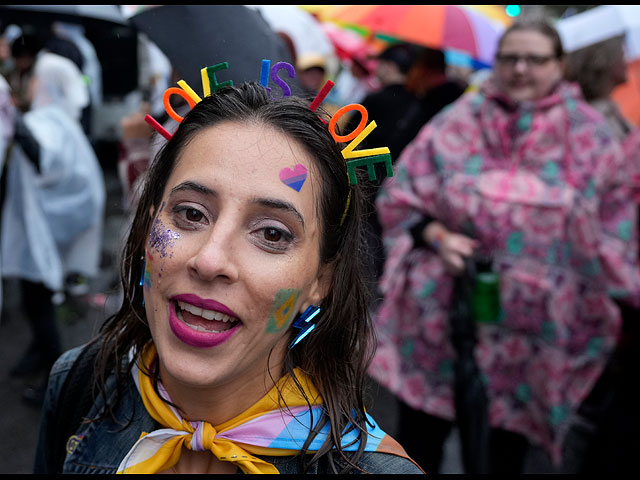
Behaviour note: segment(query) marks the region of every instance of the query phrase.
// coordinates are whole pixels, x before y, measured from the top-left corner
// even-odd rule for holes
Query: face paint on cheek
[[[295,308],[296,302],[301,292],[300,290],[292,289],[282,289],[276,293],[270,312],[266,329],[267,333],[276,333],[288,327],[295,316]]]
[[[149,236],[149,247],[159,253],[163,257],[173,257],[173,252],[170,251],[175,244],[175,241],[180,238],[180,234],[165,227],[165,226],[159,218],[156,218],[152,226],[151,232]]]
[[[150,288],[151,288],[152,284],[151,281],[152,277],[150,267],[151,262],[153,262],[153,256],[147,249],[146,251],[145,268],[143,276],[143,283],[145,287]]]

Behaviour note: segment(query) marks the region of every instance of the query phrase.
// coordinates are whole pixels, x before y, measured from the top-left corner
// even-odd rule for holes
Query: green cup
[[[494,272],[481,272],[476,275],[475,285],[473,290],[471,306],[475,321],[479,323],[497,323],[500,319],[500,298],[499,275]]]

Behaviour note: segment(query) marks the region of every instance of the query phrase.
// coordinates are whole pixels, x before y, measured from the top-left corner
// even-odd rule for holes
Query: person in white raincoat
[[[51,299],[54,293],[63,290],[65,277],[72,273],[93,277],[98,273],[104,213],[105,191],[103,174],[96,156],[79,123],[82,109],[88,104],[89,94],[80,72],[73,62],[61,56],[43,51],[37,56],[32,87],[32,101],[30,109],[16,125],[16,139],[20,130],[27,136],[31,135],[35,153],[24,146],[24,142],[14,142],[7,164],[7,190],[2,212],[1,245],[2,276],[22,279],[24,309],[32,330],[33,339],[23,359],[10,372],[15,376],[49,368],[61,352],[55,321],[55,310]]]
[[[5,183],[1,177],[1,172],[3,171],[6,154],[13,138],[14,128],[15,108],[11,100],[11,92],[9,84],[4,77],[0,74],[0,182],[0,205],[1,207],[5,188]],[[2,309],[2,282],[0,282],[0,312]],[[2,275],[1,267],[2,263],[0,256],[0,280]],[[1,211],[0,216],[1,219]]]

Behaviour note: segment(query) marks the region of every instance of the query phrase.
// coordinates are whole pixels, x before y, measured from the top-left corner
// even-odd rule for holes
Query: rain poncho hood
[[[89,90],[78,67],[70,60],[59,55],[47,52],[43,52],[38,55],[34,68],[34,85],[33,98],[31,104],[31,110],[37,110],[46,106],[55,105],[62,109],[71,119],[80,120],[82,109],[89,105]]]
[[[2,215],[1,242],[2,276],[13,276],[43,283],[51,290],[61,290],[67,273],[78,273],[93,277],[97,273],[100,257],[105,195],[104,179],[98,160],[77,119],[81,108],[88,98],[78,70],[69,60],[52,54],[41,54],[35,67],[36,92],[31,110],[24,115],[24,122],[38,142],[40,149],[39,172],[18,145],[14,144],[8,157],[6,197]]]

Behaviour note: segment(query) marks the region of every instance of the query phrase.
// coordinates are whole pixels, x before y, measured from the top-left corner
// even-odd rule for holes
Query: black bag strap
[[[88,413],[95,400],[93,393],[93,382],[94,362],[102,343],[94,339],[83,348],[71,368],[64,382],[59,395],[56,411],[53,446],[53,464],[55,468],[55,473],[62,473],[63,464],[66,457],[68,440],[77,430],[83,419]]]

